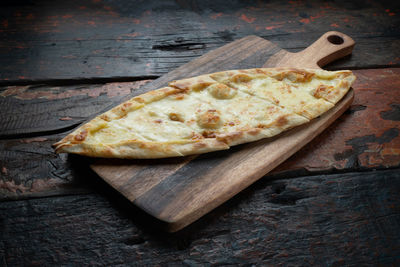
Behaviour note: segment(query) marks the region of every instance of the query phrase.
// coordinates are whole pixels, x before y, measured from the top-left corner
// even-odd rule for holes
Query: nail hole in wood
[[[344,42],[343,38],[337,35],[331,35],[327,37],[328,41],[333,44],[338,45],[343,44]]]

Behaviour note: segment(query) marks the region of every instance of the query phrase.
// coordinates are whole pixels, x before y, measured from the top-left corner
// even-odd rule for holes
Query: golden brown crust
[[[138,158],[159,158],[190,155],[225,149],[238,144],[249,142],[276,135],[283,131],[304,123],[328,110],[344,96],[356,77],[349,71],[341,71],[331,72],[319,70],[284,68],[256,68],[254,69],[225,71],[171,82],[169,86],[137,96],[117,106],[92,120],[53,145],[57,153],[73,153],[95,157]],[[200,111],[192,121],[186,121],[184,115],[171,110],[165,116],[171,122],[186,125],[197,125],[202,131],[194,131],[188,139],[172,141],[154,141],[147,138],[140,139],[140,132],[138,138],[122,141],[99,142],[94,136],[111,122],[125,119],[131,113],[139,110],[154,102],[159,101],[165,98],[183,102],[193,92],[203,92],[206,88],[209,94],[219,101],[228,101],[236,96],[239,89],[233,87],[230,83],[239,83],[245,86],[251,86],[251,80],[265,77],[269,77],[279,82],[286,82],[276,89],[290,96],[300,89],[296,85],[307,84],[316,79],[322,82],[313,88],[307,88],[309,95],[316,99],[312,105],[303,100],[299,102],[301,108],[296,112],[304,117],[299,116],[294,113],[290,113],[277,117],[271,124],[259,123],[256,127],[236,128],[238,121],[223,120],[224,115],[218,109],[208,109]],[[282,105],[282,101],[271,95],[271,102],[278,106]],[[164,125],[163,121],[157,117],[152,121],[158,125]],[[234,126],[236,130],[225,132],[219,129],[229,129]],[[332,80],[340,82],[334,83],[323,83]]]
[[[113,144],[102,145],[102,144],[79,143],[79,144],[64,143],[57,145],[56,150],[57,153],[71,153],[94,157],[114,158],[137,159],[146,159],[157,158],[172,157],[211,152],[212,151],[229,149],[229,146],[223,142],[213,138],[203,139],[195,141],[175,142],[148,142],[135,140]]]
[[[276,72],[270,73],[267,69],[265,72],[266,74],[270,74],[271,76],[279,81],[281,81],[285,79],[287,79],[292,82],[302,82],[300,83],[309,82],[315,75],[315,73],[311,71],[302,70],[296,69],[284,69],[284,70]]]
[[[168,86],[173,87],[177,89],[183,90],[200,91],[211,85],[215,83],[215,81],[208,76],[210,75],[200,75],[202,76],[198,76],[190,78],[174,81],[170,82]]]

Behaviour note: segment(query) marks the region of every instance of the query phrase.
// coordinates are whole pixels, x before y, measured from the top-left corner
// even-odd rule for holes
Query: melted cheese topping
[[[118,116],[113,116],[109,114],[112,119],[96,120],[97,125],[88,135],[85,142],[97,144],[114,144],[129,141],[160,142],[166,143],[177,142],[192,142],[206,138],[223,138],[241,134],[238,140],[229,140],[230,145],[251,141],[275,135],[287,129],[307,122],[331,108],[333,104],[324,99],[335,99],[329,95],[341,86],[346,87],[331,76],[313,78],[304,82],[298,82],[290,75],[281,79],[268,76],[264,74],[251,75],[225,72],[210,76],[209,80],[196,90],[190,89],[192,85],[188,83],[189,88],[185,88],[185,83],[179,83],[179,90],[170,87],[161,89],[169,93],[161,98],[161,91],[155,92],[150,96],[157,95],[143,104],[138,97],[129,105],[135,107],[125,113],[118,109],[114,109]]]
[[[224,123],[221,132],[244,131],[254,128],[264,128],[272,125],[277,122],[279,118],[290,116],[294,117],[306,123],[308,120],[300,117],[286,109],[275,105],[265,100],[245,93],[237,90],[235,98],[225,99],[219,99],[214,97],[210,90],[204,90],[195,96],[200,100],[205,102],[216,109],[219,109],[224,116]]]
[[[322,99],[318,99],[305,90],[301,90],[289,83],[274,79],[265,75],[258,75],[254,78],[249,75],[238,74],[227,80],[220,80],[217,76],[215,80],[219,80],[224,83],[237,89],[247,93],[264,99],[269,102],[289,110],[308,119],[315,118],[331,108],[334,105]]]

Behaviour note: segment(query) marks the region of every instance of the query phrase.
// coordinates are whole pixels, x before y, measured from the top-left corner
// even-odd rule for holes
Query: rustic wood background
[[[400,50],[400,5],[394,1],[353,1],[349,3],[330,1],[223,1],[178,0],[174,1],[21,1],[0,2],[0,140],[0,265],[9,266],[32,265],[115,265],[121,264],[152,265],[295,265],[400,265]],[[290,51],[300,51],[328,30],[338,30],[351,36],[356,42],[353,55],[329,65],[326,69],[352,69],[358,78],[354,86],[356,97],[350,109],[327,130],[273,172],[189,227],[175,234],[168,234],[158,230],[156,221],[132,205],[99,178],[89,169],[87,159],[77,156],[55,155],[50,145],[91,116],[117,103],[151,80],[213,49],[250,34],[261,36]]]

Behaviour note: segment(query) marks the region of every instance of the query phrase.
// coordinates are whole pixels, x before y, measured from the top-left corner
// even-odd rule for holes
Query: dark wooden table
[[[165,1],[1,1],[0,9],[0,266],[115,265],[185,265],[192,266],[215,265],[314,265],[331,266],[400,265],[400,9],[398,1],[353,1],[347,4],[336,1],[203,1],[187,0]],[[350,109],[322,134],[275,170],[223,205],[180,232],[169,234],[158,229],[158,222],[133,206],[91,171],[84,157],[56,155],[50,145],[91,116],[119,102],[142,85],[207,52],[242,37],[253,34],[263,37],[290,51],[300,51],[328,30],[338,30],[354,38],[356,46],[351,56],[329,65],[326,70],[352,69],[358,78],[353,87],[357,96]]]

